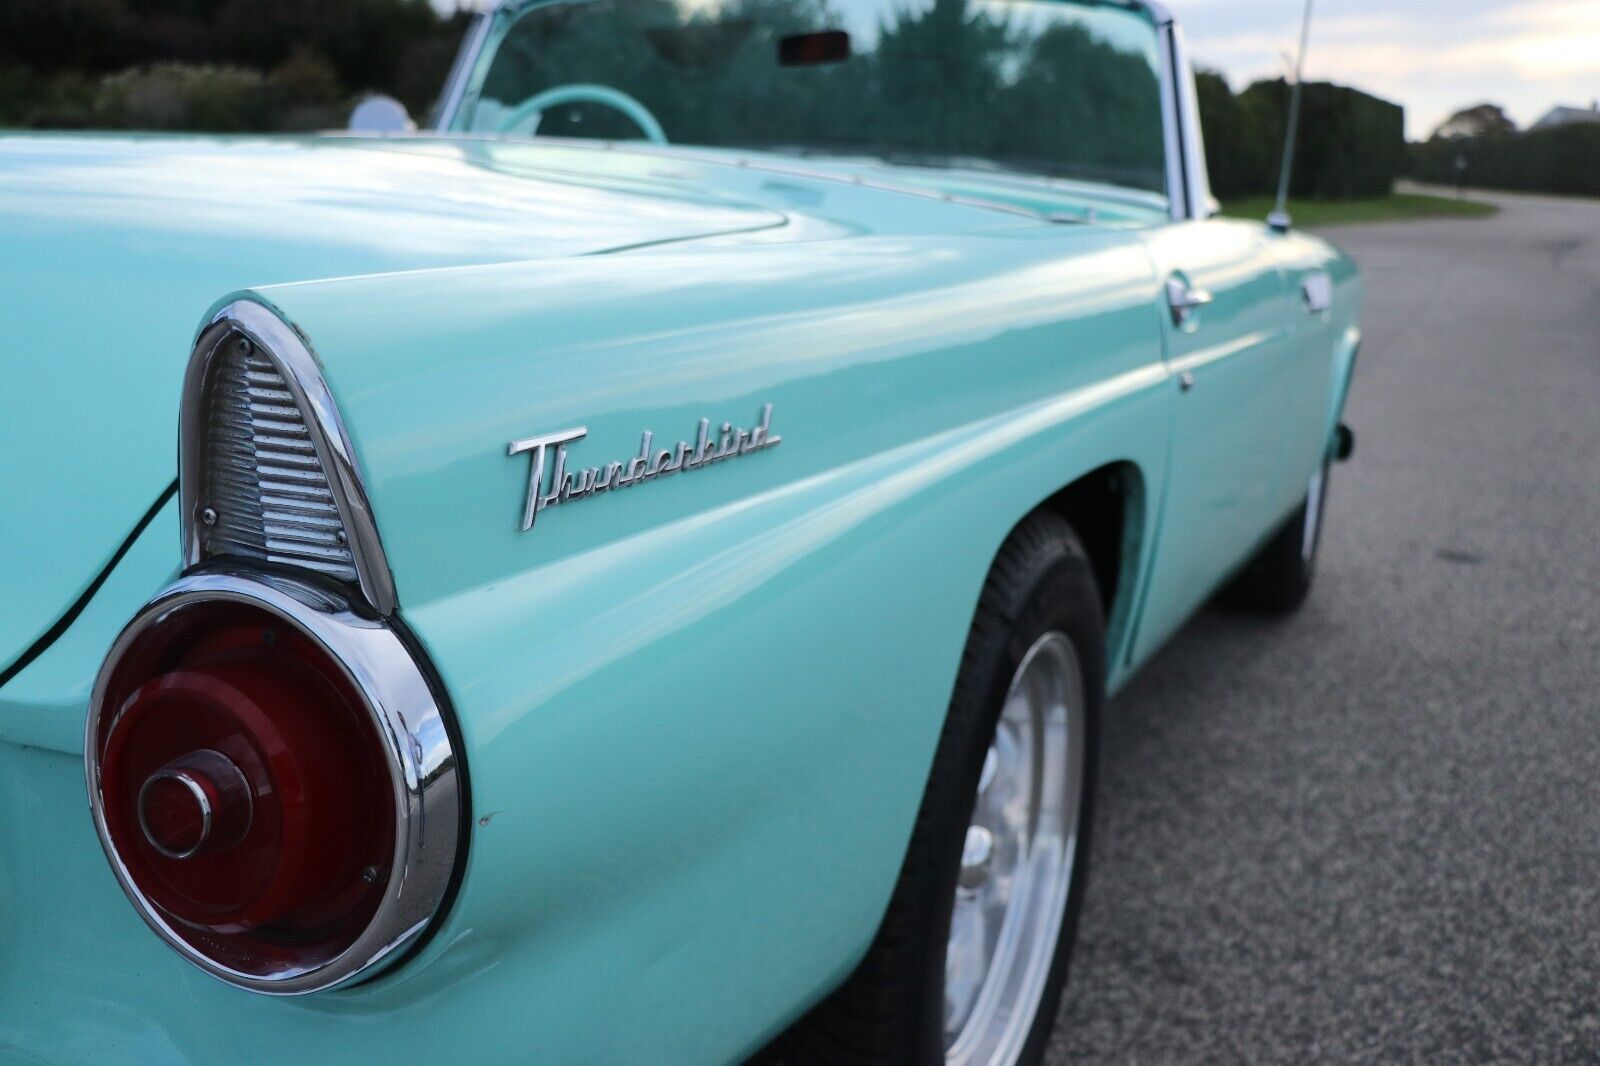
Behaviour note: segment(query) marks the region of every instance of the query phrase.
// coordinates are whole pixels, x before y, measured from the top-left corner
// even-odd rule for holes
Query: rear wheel
[[[1307,597],[1311,588],[1327,497],[1329,465],[1325,462],[1309,481],[1305,499],[1226,590],[1225,600],[1236,605],[1268,613],[1288,613],[1299,607]]]
[[[860,968],[842,988],[797,1025],[783,1044],[781,1060],[794,1063],[1007,1066],[1040,1062],[1063,988],[1086,867],[1097,716],[1103,687],[1104,638],[1102,609],[1087,556],[1069,525],[1052,515],[1035,515],[1018,528],[1003,548],[982,594],[908,853],[884,923]]]

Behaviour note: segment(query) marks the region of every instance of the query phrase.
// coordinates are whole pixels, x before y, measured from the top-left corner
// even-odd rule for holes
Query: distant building
[[[1535,124],[1534,129],[1546,129],[1582,123],[1600,123],[1600,101],[1596,101],[1589,109],[1564,106],[1555,107]]]
[[[1487,134],[1516,132],[1515,124],[1498,105],[1485,103],[1454,114],[1433,133],[1435,137],[1450,139],[1478,137]]]

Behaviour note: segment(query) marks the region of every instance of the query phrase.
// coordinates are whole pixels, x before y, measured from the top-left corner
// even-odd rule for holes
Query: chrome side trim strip
[[[203,500],[212,368],[229,336],[243,335],[278,368],[303,416],[345,532],[356,573],[359,596],[380,616],[392,615],[398,605],[396,591],[352,445],[316,357],[302,337],[267,307],[250,300],[239,300],[220,310],[200,335],[185,376],[179,438],[180,508],[183,559],[186,569],[206,560],[200,527],[207,502]]]
[[[119,883],[145,922],[174,950],[200,970],[239,988],[270,995],[303,995],[371,976],[400,957],[432,921],[449,889],[463,842],[463,781],[446,722],[444,706],[402,638],[389,623],[362,616],[318,586],[241,567],[224,565],[184,576],[160,593],[136,615],[115,641],[96,680],[86,724],[85,770],[91,810],[103,849]],[[270,612],[325,649],[344,672],[372,716],[384,746],[394,795],[396,818],[392,874],[381,903],[368,926],[345,952],[325,965],[266,978],[237,971],[195,952],[137,887],[109,839],[96,755],[101,720],[117,710],[103,706],[113,671],[142,635],[190,605],[220,601],[241,603]]]
[[[1190,218],[1187,194],[1187,184],[1183,167],[1183,148],[1182,117],[1177,86],[1177,59],[1171,24],[1158,28],[1158,41],[1160,68],[1162,117],[1167,190],[1170,217],[1176,222]]]

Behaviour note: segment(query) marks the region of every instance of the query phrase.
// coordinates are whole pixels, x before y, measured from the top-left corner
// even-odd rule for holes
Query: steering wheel
[[[544,90],[529,98],[511,110],[498,124],[498,131],[504,133],[513,132],[518,127],[531,120],[528,136],[536,134],[545,111],[561,105],[579,102],[597,103],[621,112],[639,128],[647,141],[661,146],[668,143],[664,130],[648,109],[635,98],[617,89],[597,84],[572,83]]]

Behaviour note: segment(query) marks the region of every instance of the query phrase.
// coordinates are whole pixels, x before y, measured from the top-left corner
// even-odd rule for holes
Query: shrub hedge
[[[1456,140],[1437,138],[1413,147],[1413,173],[1418,179],[1435,183],[1565,195],[1600,196],[1600,124],[1584,123],[1514,134],[1499,134]],[[1465,171],[1458,170],[1458,160],[1465,161]]]
[[[423,122],[442,85],[469,16],[440,17],[427,0],[0,0],[0,126],[43,128],[110,127],[222,131],[297,130],[343,125],[353,101],[374,90],[396,96]]]
[[[1293,197],[1312,199],[1352,199],[1387,195],[1408,164],[1402,107],[1351,88],[1324,83],[1306,83],[1291,188]],[[1276,193],[1290,98],[1290,86],[1283,80],[1257,82],[1238,94],[1232,93],[1223,77],[1203,72],[1198,79],[1199,100],[1213,190],[1220,199],[1230,200]]]

